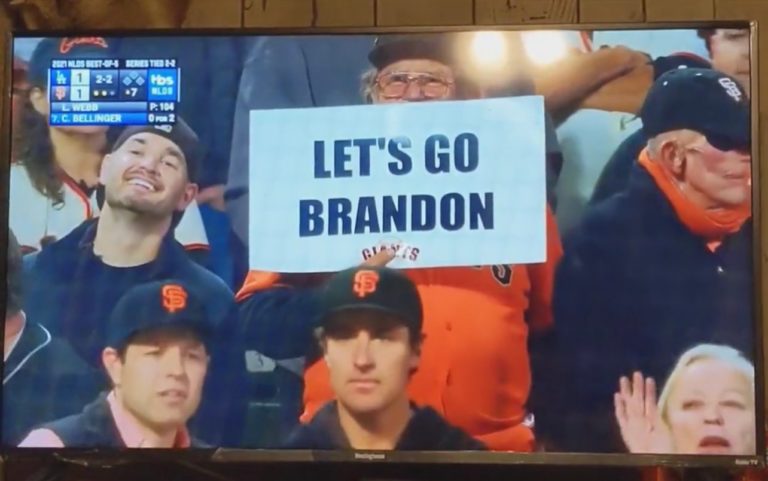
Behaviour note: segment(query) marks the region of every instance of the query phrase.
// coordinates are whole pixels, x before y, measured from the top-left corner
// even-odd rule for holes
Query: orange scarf
[[[710,245],[710,249],[717,247],[723,238],[738,231],[751,215],[751,202],[747,202],[744,206],[734,208],[710,210],[703,209],[692,202],[679,188],[668,171],[658,163],[651,160],[645,148],[639,156],[639,163],[646,169],[672,206],[681,222],[694,234],[703,237]]]

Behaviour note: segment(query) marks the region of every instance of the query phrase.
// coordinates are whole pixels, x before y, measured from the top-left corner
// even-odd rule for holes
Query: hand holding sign
[[[383,267],[390,263],[395,257],[395,253],[390,249],[383,249],[374,255],[366,259],[361,265],[375,267]]]

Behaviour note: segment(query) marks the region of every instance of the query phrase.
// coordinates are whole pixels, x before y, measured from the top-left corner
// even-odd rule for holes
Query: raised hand
[[[631,381],[628,377],[622,376],[619,381],[619,391],[614,394],[615,415],[620,428],[622,437],[628,450],[633,453],[672,453],[671,441],[668,431],[658,415],[657,405],[656,384],[651,377],[646,378],[639,372],[634,372]]]

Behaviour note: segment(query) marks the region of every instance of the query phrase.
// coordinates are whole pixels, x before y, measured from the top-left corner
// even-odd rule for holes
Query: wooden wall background
[[[12,27],[37,29],[44,28],[90,29],[97,28],[165,28],[174,27],[197,28],[394,26],[457,25],[539,25],[573,23],[597,24],[615,22],[642,23],[703,20],[755,20],[759,22],[759,43],[762,54],[759,69],[763,94],[759,96],[761,170],[762,208],[762,243],[760,261],[764,268],[761,297],[768,301],[768,177],[768,27],[768,0],[0,0],[0,33],[4,33]],[[7,36],[0,35],[0,65],[9,69]],[[4,89],[0,99],[0,108],[7,99]],[[764,325],[768,328],[768,309],[765,310]],[[0,137],[0,143],[8,140]]]

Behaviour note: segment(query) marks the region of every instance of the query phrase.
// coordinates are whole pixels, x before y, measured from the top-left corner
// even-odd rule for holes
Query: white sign
[[[255,110],[250,112],[250,211],[249,254],[250,268],[278,272],[330,272],[357,265],[384,247],[397,251],[391,267],[429,267],[531,263],[544,262],[546,254],[545,130],[543,97],[528,96],[512,98],[300,109]]]

